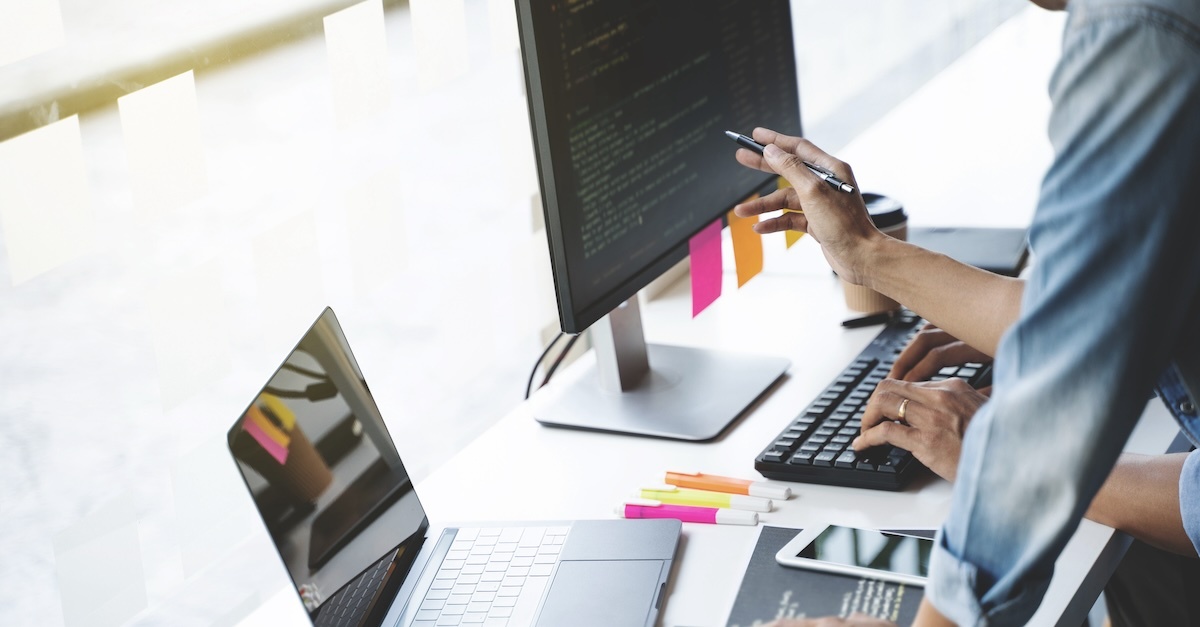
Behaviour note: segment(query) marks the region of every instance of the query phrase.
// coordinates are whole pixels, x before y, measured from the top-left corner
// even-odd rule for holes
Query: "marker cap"
[[[716,514],[716,522],[719,524],[744,525],[752,526],[758,524],[759,518],[756,512],[750,511],[727,509],[719,509]]]
[[[751,496],[773,499],[788,500],[791,496],[791,491],[789,487],[771,483],[761,482],[752,482],[748,487],[748,494]]]

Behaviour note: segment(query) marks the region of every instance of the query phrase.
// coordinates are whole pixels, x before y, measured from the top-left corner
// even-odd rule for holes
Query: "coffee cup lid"
[[[903,224],[907,219],[906,213],[901,203],[893,198],[874,193],[863,193],[863,198],[870,216],[876,228],[885,229]]]

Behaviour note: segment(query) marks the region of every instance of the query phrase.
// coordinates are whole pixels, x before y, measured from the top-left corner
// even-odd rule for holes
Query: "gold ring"
[[[902,421],[905,420],[906,414],[906,410],[910,399],[906,398],[902,400],[899,406],[898,413],[898,419]]]

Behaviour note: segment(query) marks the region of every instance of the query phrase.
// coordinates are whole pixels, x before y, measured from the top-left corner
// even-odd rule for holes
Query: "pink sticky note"
[[[722,221],[718,219],[691,238],[689,242],[689,251],[691,263],[691,278],[693,309],[693,317],[697,316],[720,296],[722,285],[722,248],[721,243]]]
[[[285,464],[288,454],[288,450],[273,439],[261,429],[258,425],[251,421],[244,421],[244,428],[279,464]]]

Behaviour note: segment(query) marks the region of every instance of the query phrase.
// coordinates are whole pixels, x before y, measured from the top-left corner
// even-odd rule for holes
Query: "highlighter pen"
[[[675,519],[685,522],[737,525],[758,525],[758,514],[754,512],[727,509],[664,504],[656,500],[642,499],[632,499],[614,509],[617,515],[627,519]]]
[[[855,191],[854,187],[838,179],[834,173],[827,169],[803,160],[802,162],[808,169],[834,188],[846,193],[852,193]],[[733,140],[739,145],[743,147],[754,151],[761,155],[764,152],[765,146],[756,142],[750,137],[730,131],[725,131],[726,136]]]
[[[696,472],[666,472],[665,483],[679,487],[753,496],[765,498],[785,500],[791,497],[791,491],[789,487],[765,482],[755,482],[747,480],[704,474]]]
[[[640,492],[641,498],[659,501],[668,504],[725,508],[761,512],[770,512],[774,506],[770,499],[708,491],[687,489],[669,485],[644,487]]]

